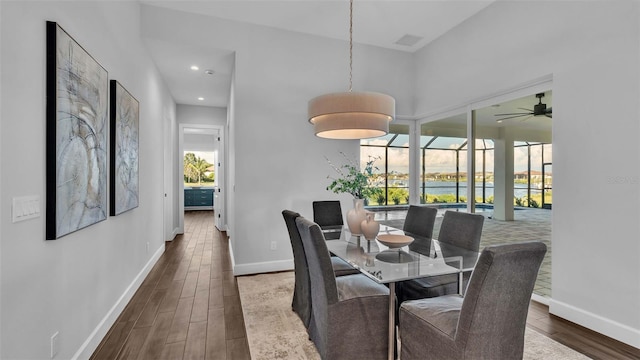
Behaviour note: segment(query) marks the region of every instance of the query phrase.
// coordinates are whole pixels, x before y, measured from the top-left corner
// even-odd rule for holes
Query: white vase
[[[361,228],[361,224],[364,219],[365,221],[366,212],[364,209],[364,199],[355,199],[353,200],[354,204],[354,208],[349,210],[347,213],[347,224],[350,231],[353,235],[362,235]]]
[[[374,220],[374,213],[367,211],[365,219],[361,223],[361,231],[366,240],[374,240],[378,234],[380,228],[380,224]]]

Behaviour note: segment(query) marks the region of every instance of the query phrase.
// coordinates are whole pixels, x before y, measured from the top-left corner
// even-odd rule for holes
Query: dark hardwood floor
[[[92,356],[91,360],[114,359],[190,359],[241,360],[250,358],[239,295],[235,278],[232,271],[226,234],[215,229],[213,211],[191,211],[185,213],[185,233],[166,243],[166,250]]]
[[[91,360],[114,359],[193,359],[242,360],[250,357],[236,280],[232,272],[226,234],[215,229],[213,211],[192,211],[185,213],[185,233],[166,243],[166,250],[92,356]],[[594,359],[640,359],[640,350],[604,336],[550,314],[546,306],[532,301],[527,321],[529,327]]]
[[[640,359],[640,350],[571,322],[550,314],[547,306],[536,302],[532,301],[529,310],[527,321],[527,326],[550,338],[571,348],[593,359],[600,359],[604,360],[617,359],[628,359],[635,360]]]

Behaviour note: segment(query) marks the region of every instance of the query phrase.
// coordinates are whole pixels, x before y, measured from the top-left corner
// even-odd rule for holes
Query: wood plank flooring
[[[236,281],[232,271],[226,234],[217,230],[214,226],[213,211],[191,211],[185,213],[185,233],[166,243],[166,250],[96,350],[92,356],[91,360],[120,359],[169,359],[173,360],[186,359],[236,360],[250,359],[249,351]]]
[[[597,359],[608,360],[612,359],[631,360],[636,360],[640,359],[640,350],[628,345],[600,334],[571,322],[550,314],[548,306],[532,301],[529,310],[527,321],[527,326],[550,338],[559,342],[593,359]]]
[[[185,213],[185,233],[166,243],[166,250],[92,356],[91,360],[116,359],[169,359],[173,360],[188,359],[244,360],[250,357],[236,280],[232,272],[226,234],[215,229],[213,211],[191,211]],[[623,359],[640,360],[640,350],[614,340],[550,314],[547,306],[532,301],[527,320],[528,326],[549,337],[594,359]]]

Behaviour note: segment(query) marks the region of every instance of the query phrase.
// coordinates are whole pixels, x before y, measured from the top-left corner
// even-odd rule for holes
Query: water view
[[[431,195],[456,194],[456,182],[440,181],[429,181],[423,183],[423,187],[420,188],[426,193]],[[527,184],[515,183],[514,186],[514,197],[521,198],[519,197],[527,196]],[[493,182],[487,182],[484,188],[485,194],[485,198],[493,197],[494,193],[494,186]],[[460,196],[466,196],[467,187],[466,183],[460,183],[459,186]],[[476,182],[475,186],[476,192],[476,196],[482,196],[483,185]],[[540,193],[542,190],[532,189],[531,193]],[[390,188],[395,186],[390,183]]]

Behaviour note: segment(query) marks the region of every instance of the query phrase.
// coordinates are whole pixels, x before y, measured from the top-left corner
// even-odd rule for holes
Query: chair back
[[[343,217],[341,209],[341,205],[340,201],[336,200],[329,200],[327,201],[315,201],[312,203],[313,207],[313,221],[317,224],[322,228],[329,226],[343,226]]]
[[[404,232],[413,234],[425,238],[432,238],[435,221],[437,213],[437,209],[433,207],[425,206],[410,205],[404,222],[403,229]]]
[[[474,251],[479,251],[481,237],[484,219],[483,215],[447,210],[444,215],[440,228],[438,237],[438,241],[446,243]]]
[[[336,281],[325,239],[320,228],[316,223],[312,222],[301,216],[296,219],[296,223],[301,236],[309,271],[311,294],[311,320],[308,330],[309,338],[313,341],[321,355],[324,359],[328,349],[329,340],[330,314],[330,306],[339,301]]]
[[[332,304],[338,301],[337,286],[329,252],[324,237],[319,225],[301,216],[296,219],[297,227],[301,237],[308,266],[311,285],[311,290],[312,302],[315,308],[317,304],[323,303]]]
[[[306,328],[308,327],[311,319],[311,298],[310,281],[307,262],[305,255],[301,237],[296,224],[296,220],[301,214],[290,210],[283,210],[282,213],[288,230],[294,258],[294,271],[295,281],[293,298],[292,303],[292,307],[301,319]]]
[[[541,242],[526,242],[521,243],[484,247],[472,275],[462,305],[458,322],[455,340],[463,350],[465,358],[473,359],[478,358],[513,359],[522,358],[527,314],[533,289],[541,263],[546,252],[546,245]]]

